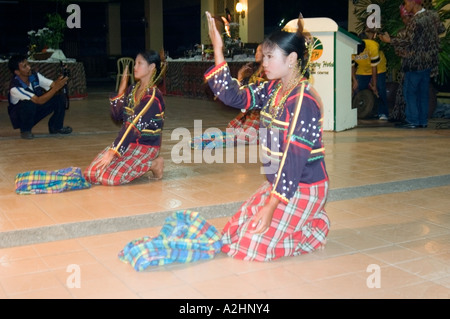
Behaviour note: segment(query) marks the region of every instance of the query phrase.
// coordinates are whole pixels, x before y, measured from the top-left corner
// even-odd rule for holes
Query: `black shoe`
[[[405,123],[405,124],[397,126],[395,127],[402,128],[411,129],[415,129],[420,127],[419,125],[415,125],[410,123]]]
[[[50,134],[70,134],[72,132],[72,128],[68,126],[64,127],[60,128],[62,129],[56,130],[51,130],[50,128]]]
[[[426,128],[429,126],[427,125],[418,125],[419,128]]]
[[[395,124],[396,127],[399,127],[409,124],[408,122],[404,121],[397,121]]]
[[[21,132],[20,134],[22,139],[33,139],[34,137],[34,135],[29,131],[25,132]]]

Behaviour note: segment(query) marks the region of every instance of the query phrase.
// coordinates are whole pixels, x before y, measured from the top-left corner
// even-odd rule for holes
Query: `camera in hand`
[[[61,75],[64,77],[70,77],[70,72],[65,64],[64,65],[62,61],[60,61]],[[66,104],[65,109],[68,110],[69,108],[69,100],[67,83],[66,83],[63,88],[62,91],[66,98]]]
[[[60,63],[61,69],[61,73],[63,77],[70,77],[70,71],[65,64],[64,65],[62,61]]]

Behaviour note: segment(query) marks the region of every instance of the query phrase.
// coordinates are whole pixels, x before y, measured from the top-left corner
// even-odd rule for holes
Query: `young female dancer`
[[[322,141],[323,109],[319,97],[308,81],[309,56],[311,48],[309,38],[303,34],[303,19],[299,18],[298,32],[277,31],[263,41],[263,68],[268,81],[259,85],[253,84],[243,87],[232,77],[223,55],[223,42],[211,14],[207,12],[210,38],[214,48],[215,64],[204,75],[216,97],[229,106],[249,111],[260,108],[260,143],[264,154],[263,167],[267,180],[241,207],[225,226],[222,235],[223,246],[222,251],[235,258],[245,260],[268,261],[285,256],[292,256],[311,252],[325,244],[329,228],[329,220],[324,209],[328,191],[328,177],[324,160],[324,149]]]
[[[128,183],[149,171],[151,171],[156,179],[161,179],[163,175],[164,160],[159,155],[161,144],[161,138],[164,121],[164,115],[165,105],[162,93],[156,86],[164,70],[159,53],[153,51],[138,53],[135,60],[134,77],[139,81],[127,88],[128,82],[128,68],[126,68],[119,88],[118,95],[110,100],[111,106],[111,114],[114,120],[123,121],[122,127],[113,143],[101,152],[84,172],[86,180],[92,184],[113,185],[120,185]]]

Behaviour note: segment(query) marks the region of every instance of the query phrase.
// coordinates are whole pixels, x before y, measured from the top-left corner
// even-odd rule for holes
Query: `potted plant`
[[[64,31],[66,27],[66,22],[58,13],[54,13],[52,14],[47,14],[47,17],[48,21],[46,25],[47,28],[52,31],[52,32],[48,39],[48,44],[49,48],[51,48],[55,50],[60,49],[60,44],[62,43],[64,36]]]
[[[53,32],[49,29],[45,27],[36,31],[34,30],[29,31],[28,34],[30,42],[29,47],[29,56],[35,59],[46,59],[50,57],[52,53],[46,51],[49,48],[48,43],[52,33]]]
[[[45,27],[38,30],[37,31],[33,30],[29,31],[28,34],[30,42],[29,47],[29,56],[34,59],[38,60],[42,60],[47,59],[56,51],[60,51],[60,45],[63,40],[64,34],[64,30],[66,27],[66,23],[58,13],[54,13],[52,14],[47,14],[48,21]]]

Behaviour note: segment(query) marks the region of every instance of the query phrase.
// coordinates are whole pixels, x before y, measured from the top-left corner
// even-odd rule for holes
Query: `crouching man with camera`
[[[63,126],[66,108],[66,95],[59,93],[66,84],[69,78],[61,76],[55,81],[46,78],[41,74],[32,71],[30,65],[25,56],[21,55],[17,55],[10,58],[8,65],[13,77],[10,85],[8,113],[14,129],[20,129],[21,137],[25,139],[33,139],[32,128],[45,117],[52,114],[48,122],[49,134],[71,134],[72,128],[68,126]]]

